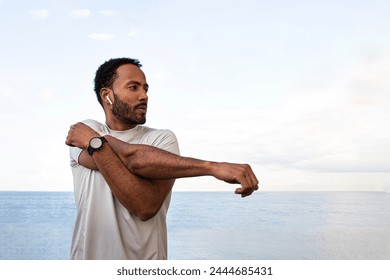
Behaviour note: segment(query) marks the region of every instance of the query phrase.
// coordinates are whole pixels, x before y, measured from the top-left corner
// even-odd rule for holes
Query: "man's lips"
[[[145,110],[146,112],[147,108],[147,104],[140,104],[136,106],[135,105],[135,109],[138,109]]]

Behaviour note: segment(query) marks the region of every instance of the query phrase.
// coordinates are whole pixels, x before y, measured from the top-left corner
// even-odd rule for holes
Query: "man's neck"
[[[114,121],[106,119],[106,125],[112,130],[118,131],[122,131],[129,130],[136,127],[138,125],[134,124],[129,124],[123,123],[116,121]]]

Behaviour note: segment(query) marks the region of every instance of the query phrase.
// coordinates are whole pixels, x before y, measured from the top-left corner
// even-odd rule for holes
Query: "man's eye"
[[[133,85],[135,86],[130,86],[129,89],[132,90],[137,90],[137,86]]]

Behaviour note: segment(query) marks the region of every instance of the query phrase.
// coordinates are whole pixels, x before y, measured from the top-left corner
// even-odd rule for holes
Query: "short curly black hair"
[[[127,64],[131,64],[136,66],[140,68],[143,66],[138,59],[128,58],[114,58],[105,62],[97,69],[94,81],[94,90],[99,103],[102,105],[102,100],[100,96],[100,92],[102,88],[106,87],[111,88],[114,82],[117,77],[117,69],[121,66]]]

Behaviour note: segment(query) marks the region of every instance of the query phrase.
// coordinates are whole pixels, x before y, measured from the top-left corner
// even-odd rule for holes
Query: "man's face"
[[[119,67],[117,70],[118,78],[114,81],[112,89],[114,97],[114,101],[111,108],[113,116],[120,122],[131,126],[139,124],[143,124],[146,122],[146,118],[148,95],[147,97],[148,85],[144,73],[135,65],[127,64]]]

